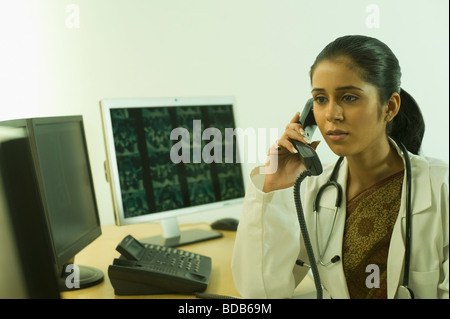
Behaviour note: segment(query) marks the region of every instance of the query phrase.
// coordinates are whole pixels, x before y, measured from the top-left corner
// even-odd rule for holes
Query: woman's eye
[[[316,96],[314,100],[319,104],[325,103],[327,99],[325,97],[321,96]]]
[[[348,103],[354,102],[354,101],[358,100],[358,97],[357,97],[353,95],[344,95],[342,99],[344,99],[342,100]]]

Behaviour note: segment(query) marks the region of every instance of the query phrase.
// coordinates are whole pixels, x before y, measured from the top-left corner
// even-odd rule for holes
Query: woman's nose
[[[343,110],[341,106],[335,101],[334,100],[330,100],[328,105],[327,107],[327,111],[326,116],[327,120],[331,122],[338,121],[342,121],[344,118],[343,114]]]

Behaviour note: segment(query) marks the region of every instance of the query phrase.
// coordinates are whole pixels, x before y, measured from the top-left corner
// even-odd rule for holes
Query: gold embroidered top
[[[343,265],[350,297],[355,299],[374,298],[387,298],[387,257],[393,228],[399,212],[403,179],[403,170],[377,183],[356,196],[347,203],[347,212],[343,243]]]

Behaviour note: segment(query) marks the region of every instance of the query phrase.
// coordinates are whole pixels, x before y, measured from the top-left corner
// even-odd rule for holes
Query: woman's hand
[[[280,139],[270,147],[269,151],[268,162],[266,163],[266,167],[272,167],[271,172],[266,174],[263,189],[264,192],[268,192],[289,187],[291,187],[295,182],[300,173],[306,170],[302,159],[299,155],[291,140],[297,140],[306,144],[311,142],[305,137],[305,133],[302,126],[299,122],[299,113],[297,113],[286,127],[285,131]],[[320,142],[314,142],[309,145],[315,149]]]

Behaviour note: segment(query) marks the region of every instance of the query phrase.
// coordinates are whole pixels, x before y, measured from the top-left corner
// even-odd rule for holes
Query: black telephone
[[[304,161],[306,168],[310,171],[312,175],[320,175],[323,170],[321,163],[317,154],[315,150],[311,146],[296,140],[290,140],[294,145],[299,153],[302,157]],[[314,116],[313,111],[313,99],[309,98],[300,116],[299,122],[301,123],[308,139],[311,139],[317,126]]]
[[[169,247],[149,244],[142,244],[130,235],[127,235],[119,244],[115,249],[122,254],[119,259],[114,259],[113,264],[108,267],[108,274],[116,295],[136,295],[159,294],[173,293],[190,294],[197,292],[201,292],[206,289],[209,282],[211,271],[211,258],[197,254]]]

